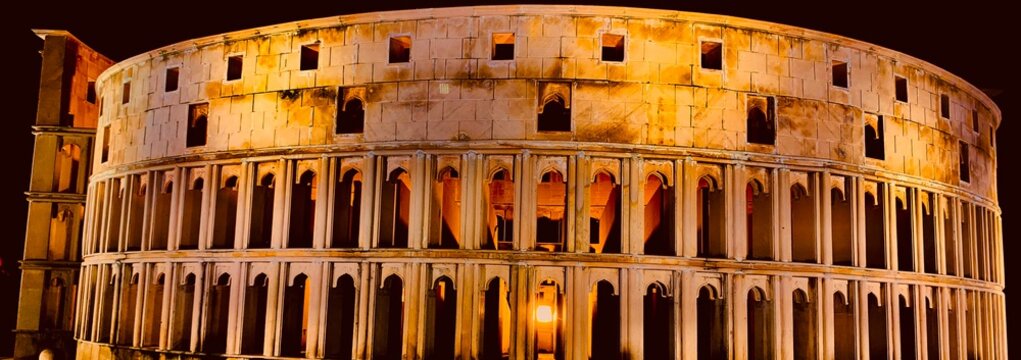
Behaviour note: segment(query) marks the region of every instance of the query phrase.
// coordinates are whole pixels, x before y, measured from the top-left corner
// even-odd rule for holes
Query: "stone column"
[[[329,240],[327,236],[331,222],[328,219],[330,213],[329,208],[332,202],[333,196],[337,182],[334,178],[335,173],[332,169],[331,165],[333,159],[324,155],[318,161],[316,181],[317,181],[317,192],[315,201],[313,242],[312,247],[315,249],[323,249],[329,247]]]
[[[274,261],[267,275],[269,279],[267,289],[266,324],[263,330],[265,333],[263,347],[263,355],[268,356],[279,356],[279,348],[277,340],[278,327],[280,312],[280,299],[283,295],[281,290],[286,288],[287,278],[286,265]],[[280,191],[276,191],[276,197],[279,198]],[[274,181],[279,181],[279,178],[275,178]],[[274,214],[274,218],[278,217]]]
[[[567,207],[565,211],[565,219],[573,219],[567,223],[573,225],[574,231],[574,236],[568,236],[564,248],[564,252],[588,253],[590,245],[590,212],[591,200],[588,195],[591,187],[591,160],[584,153],[580,153],[575,157],[569,158],[567,181]],[[567,216],[569,209],[579,209],[574,216]]]
[[[208,164],[204,166],[205,178],[203,182],[203,187],[201,197],[201,214],[199,222],[199,231],[197,245],[197,249],[204,250],[209,248],[213,238],[211,229],[215,222],[215,195],[219,187],[219,180],[218,171],[213,170],[219,168]],[[126,208],[122,205],[122,209]],[[121,221],[123,229],[123,221]]]
[[[362,186],[362,196],[360,209],[358,248],[363,249],[368,249],[374,246],[376,237],[378,230],[377,216],[378,210],[378,190],[380,186],[378,179],[378,167],[380,160],[371,152],[362,159],[362,173],[363,177]]]
[[[735,235],[733,251],[730,255],[736,260],[743,260],[747,258],[750,251],[748,248],[747,233],[748,224],[747,223],[746,209],[748,200],[746,193],[747,180],[746,165],[738,163],[734,165],[734,169],[733,174],[735,187],[732,199],[735,203],[735,211],[732,217],[735,230]]]
[[[235,241],[234,248],[237,250],[244,249],[248,247],[249,236],[251,223],[251,210],[250,205],[253,187],[257,177],[255,173],[254,164],[246,160],[243,160],[241,173],[239,181],[239,187],[237,217],[235,233]]]
[[[698,184],[698,179],[696,176],[696,169],[697,163],[693,160],[688,158],[683,161],[683,170],[678,182],[681,195],[678,199],[682,222],[679,222],[682,233],[681,237],[682,241],[678,253],[685,257],[697,257],[697,219],[696,215]]]
[[[780,246],[774,248],[779,249],[777,260],[789,263],[792,259],[792,237],[791,190],[790,170],[785,168],[779,169],[775,181],[778,185],[773,188],[777,190],[775,194],[779,202],[779,212],[777,217],[780,231],[779,244],[773,243]]]
[[[295,163],[282,158],[276,161],[276,170],[274,178],[273,202],[274,206],[273,216],[271,220],[273,222],[270,247],[272,249],[281,249],[287,247],[287,238],[289,234],[288,229],[290,213],[290,194],[294,180],[294,173]],[[256,181],[258,181],[258,172],[256,172]]]

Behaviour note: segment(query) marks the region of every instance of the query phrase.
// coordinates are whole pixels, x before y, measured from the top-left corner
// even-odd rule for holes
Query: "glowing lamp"
[[[551,306],[547,305],[539,305],[536,310],[536,320],[540,323],[550,323],[554,321],[554,314]]]

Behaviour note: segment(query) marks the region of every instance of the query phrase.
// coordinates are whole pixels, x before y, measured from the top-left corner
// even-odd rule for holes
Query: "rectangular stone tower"
[[[28,210],[18,314],[16,329],[15,358],[33,358],[47,348],[58,358],[73,358],[75,349],[73,336],[76,290],[81,258],[80,239],[82,231],[87,184],[94,144],[95,130],[99,114],[102,110],[95,86],[95,79],[114,62],[84,45],[68,32],[60,30],[33,30],[44,40],[37,117],[32,130],[35,137],[35,145],[30,184],[27,192]]]

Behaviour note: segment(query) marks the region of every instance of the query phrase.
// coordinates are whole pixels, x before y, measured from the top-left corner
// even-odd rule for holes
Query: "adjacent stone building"
[[[99,114],[95,140],[81,147],[95,152],[89,177],[73,329],[79,358],[162,357],[417,359],[1006,359],[1001,223],[996,194],[995,130],[1002,118],[993,101],[967,82],[919,59],[852,39],[788,26],[724,16],[616,7],[527,5],[470,7],[381,12],[302,21],[188,40],[113,64],[96,78]]]

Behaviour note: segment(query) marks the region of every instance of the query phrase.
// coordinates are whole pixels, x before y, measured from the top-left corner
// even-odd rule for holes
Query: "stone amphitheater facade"
[[[923,60],[860,41],[800,28],[726,16],[618,7],[528,5],[468,7],[379,12],[293,22],[184,41],[113,64],[97,78],[99,112],[82,236],[83,255],[73,322],[79,358],[160,357],[419,359],[915,359],[1006,358],[1003,259],[994,134],[1002,116],[994,103],[973,85]]]

